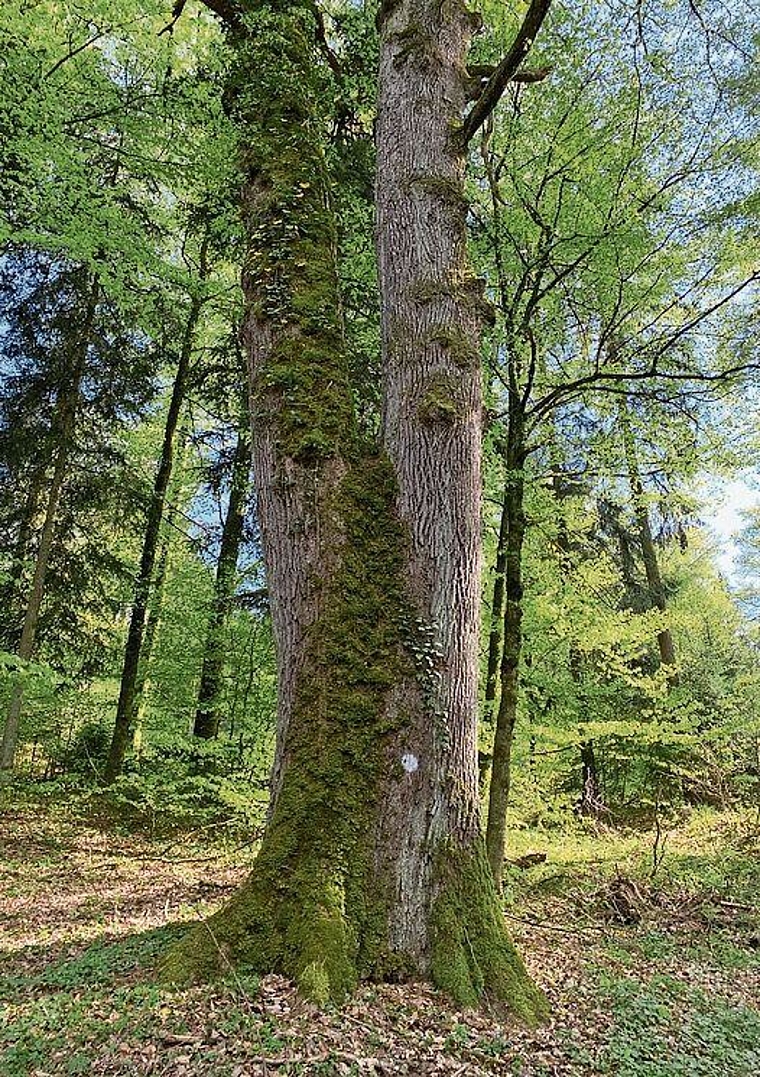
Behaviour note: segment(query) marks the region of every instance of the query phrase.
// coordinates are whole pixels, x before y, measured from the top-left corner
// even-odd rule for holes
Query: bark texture
[[[334,219],[322,144],[314,9],[304,0],[249,5],[231,34],[240,60],[234,105],[243,132],[244,210],[249,246],[243,280],[248,310],[245,334],[251,367],[254,475],[278,655],[280,686],[278,739],[269,820],[252,876],[224,909],[168,952],[163,974],[180,983],[223,970],[232,961],[286,972],[315,1000],[343,999],[360,978],[426,977],[466,1005],[487,996],[534,1020],[545,1006],[509,942],[479,830],[476,757],[477,651],[480,578],[480,379],[478,341],[483,314],[482,285],[469,276],[465,257],[463,155],[456,130],[464,105],[464,64],[474,20],[461,5],[402,3],[383,15],[379,144],[378,227],[384,330],[384,447],[363,445],[357,433],[340,315]]]
[[[505,1001],[519,1012],[535,1014],[542,1006],[509,942],[489,871],[479,827],[477,768],[477,691],[481,561],[481,476],[482,408],[480,354],[481,330],[493,312],[484,297],[484,282],[473,276],[466,255],[465,157],[462,124],[467,89],[466,56],[480,18],[462,4],[404,0],[386,9],[382,18],[378,114],[377,236],[383,335],[383,438],[398,484],[397,507],[409,533],[404,582],[423,641],[416,681],[399,684],[395,701],[408,712],[407,726],[394,744],[398,757],[415,767],[385,795],[378,851],[394,861],[385,868],[393,882],[393,943],[460,1001],[473,1002],[484,994]]]

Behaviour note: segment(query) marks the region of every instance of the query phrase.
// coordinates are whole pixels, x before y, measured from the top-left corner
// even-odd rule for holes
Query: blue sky
[[[706,504],[712,503],[712,511],[703,513],[702,518],[716,538],[718,566],[732,584],[738,584],[737,548],[736,539],[746,522],[742,514],[751,507],[760,504],[760,476],[747,471],[746,475],[727,481],[711,479],[705,500]]]

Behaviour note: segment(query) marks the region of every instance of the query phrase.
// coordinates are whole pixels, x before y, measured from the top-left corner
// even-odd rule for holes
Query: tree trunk
[[[507,548],[507,540],[509,525],[507,490],[506,485],[503,495],[494,571],[494,577],[490,609],[489,613],[490,619],[484,701],[483,727],[489,732],[494,728],[494,714],[498,688],[502,649]],[[479,753],[479,785],[481,790],[485,790],[493,759],[493,751]]]
[[[179,429],[172,467],[173,493],[170,487],[167,491],[167,509],[160,542],[153,579],[150,590],[150,607],[146,616],[146,622],[135,689],[134,716],[132,739],[132,748],[138,755],[142,747],[143,721],[146,709],[146,692],[149,681],[151,659],[163,612],[163,599],[171,550],[171,540],[182,495],[182,474],[185,452],[189,435],[189,415]]]
[[[626,400],[622,398],[619,405],[619,414],[624,443],[625,457],[642,555],[651,603],[653,607],[664,613],[667,611],[667,603],[642,482],[641,481],[635,444]],[[678,675],[675,669],[676,657],[672,635],[669,629],[665,628],[657,635],[659,652],[662,665],[668,668],[668,683],[672,688],[678,685]]]
[[[504,495],[504,510],[507,519],[505,565],[505,596],[500,673],[500,692],[493,751],[486,832],[486,841],[489,861],[496,886],[500,890],[502,881],[507,810],[511,783],[511,753],[517,714],[523,614],[522,558],[526,527],[524,507],[524,477],[525,457],[524,419],[519,401],[513,393],[510,399],[506,460],[506,483]]]
[[[597,817],[608,814],[599,778],[593,741],[587,740],[580,743],[581,779],[581,792],[577,806],[577,810],[584,815]],[[553,494],[560,512],[557,533],[557,545],[559,553],[559,567],[563,576],[568,577],[572,570],[571,544],[565,516],[562,510],[562,502],[568,495],[566,484],[562,482],[562,470],[559,451],[553,438],[554,454],[552,481]],[[571,644],[569,656],[569,672],[581,704],[581,714],[585,713],[586,697],[583,682],[583,658],[577,647]]]
[[[156,473],[148,512],[127,637],[114,730],[103,777],[104,784],[110,785],[121,772],[125,756],[131,740],[136,709],[140,662],[148,608],[148,604],[174,456],[174,441],[184,398],[195,333],[202,306],[202,300],[194,297],[191,302],[172,389],[164,430],[161,453]]]
[[[81,384],[85,372],[89,344],[97,300],[97,285],[92,283],[81,330],[75,340],[72,368],[68,385],[62,386],[58,394],[52,428],[56,443],[53,473],[49,487],[32,580],[27,600],[17,655],[24,662],[28,662],[34,653],[39,616],[44,596],[47,573],[54,541],[56,516],[67,472],[79,405]],[[24,696],[23,680],[13,690],[7,712],[0,751],[0,780],[7,780],[13,769]]]
[[[219,702],[224,664],[224,629],[235,587],[235,577],[240,546],[242,540],[250,471],[250,442],[248,409],[243,407],[234,455],[228,504],[223,526],[216,572],[213,606],[208,626],[194,726],[194,736],[206,739],[214,738],[218,735],[220,719]]]
[[[608,814],[601,788],[593,743],[592,741],[583,741],[580,747],[582,770],[582,777],[581,792],[577,807],[580,814],[596,818]]]
[[[465,56],[473,21],[460,5],[401,3],[386,13],[383,26],[378,127],[378,228],[384,345],[384,453],[359,442],[347,369],[338,297],[335,227],[321,142],[314,9],[304,0],[254,7],[235,36],[240,66],[235,107],[244,130],[244,209],[249,245],[244,276],[252,383],[254,475],[278,655],[280,685],[278,735],[270,815],[252,876],[223,910],[172,948],[163,966],[168,979],[186,982],[240,960],[259,970],[282,970],[315,1000],[342,999],[360,978],[429,978],[465,1004],[487,995],[534,1019],[545,1006],[509,942],[479,831],[476,756],[478,615],[480,584],[480,381],[478,339],[483,288],[466,274],[462,155],[452,125],[464,108]]]
[[[0,601],[3,611],[2,636],[0,640],[0,646],[6,650],[15,652],[19,645],[23,626],[24,612],[23,602],[26,582],[27,566],[45,484],[46,466],[39,466],[30,478],[28,490],[15,544],[12,562],[7,580],[0,588]]]

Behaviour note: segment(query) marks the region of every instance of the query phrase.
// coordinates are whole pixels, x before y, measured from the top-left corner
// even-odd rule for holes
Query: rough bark
[[[88,349],[97,302],[98,286],[92,282],[81,327],[73,344],[71,372],[67,384],[62,385],[58,393],[52,427],[56,447],[53,462],[53,472],[48,490],[39,542],[17,650],[18,658],[27,663],[34,654],[39,617],[44,598],[47,573],[55,537],[56,517],[67,475],[79,404],[81,384],[86,369]],[[7,780],[13,769],[24,696],[23,680],[13,690],[6,716],[0,753],[0,780]]]
[[[242,415],[234,453],[228,503],[223,526],[215,577],[213,604],[207,632],[194,726],[194,736],[210,740],[218,735],[220,720],[219,703],[224,665],[224,630],[235,588],[235,576],[243,532],[246,503],[249,487],[250,465],[250,442],[248,409],[244,408]]]
[[[500,691],[494,738],[486,832],[486,841],[489,861],[496,886],[500,889],[503,875],[506,820],[511,780],[511,756],[517,712],[522,635],[523,604],[522,561],[526,524],[524,505],[525,484],[524,480],[525,452],[524,422],[519,399],[513,394],[510,401],[506,457],[506,484],[504,494],[504,512],[507,518],[504,579],[505,596],[500,663]]]
[[[180,983],[213,973],[236,961],[293,976],[310,997],[342,999],[360,978],[428,978],[466,1005],[487,996],[534,1020],[545,1006],[508,939],[479,829],[476,756],[478,614],[480,583],[480,381],[478,340],[483,313],[482,285],[469,276],[465,257],[463,155],[456,129],[464,107],[464,60],[474,21],[460,4],[402,3],[383,13],[378,132],[378,232],[384,343],[384,450],[362,444],[357,433],[341,325],[333,218],[318,111],[314,10],[306,1],[245,5],[244,30],[232,29],[239,63],[234,107],[243,131],[244,211],[249,244],[243,281],[247,301],[246,338],[251,366],[254,476],[278,656],[279,724],[270,815],[252,876],[224,909],[169,951],[164,975]]]
[[[136,709],[140,661],[146,623],[151,583],[153,578],[168,489],[174,460],[175,438],[183,402],[193,349],[195,332],[202,307],[202,300],[194,296],[191,302],[176,369],[164,429],[161,452],[151,494],[127,635],[117,708],[110,748],[103,776],[104,785],[112,784],[120,773],[131,741]]]
[[[621,399],[618,411],[621,425],[629,484],[633,501],[634,511],[651,604],[663,613],[667,612],[667,602],[643,486],[641,479],[635,443],[626,401]],[[672,633],[665,627],[657,636],[661,664],[668,669],[668,684],[673,688],[679,683],[676,668],[676,654]]]

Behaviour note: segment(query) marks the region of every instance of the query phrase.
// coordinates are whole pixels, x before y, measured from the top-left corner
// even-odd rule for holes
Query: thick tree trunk
[[[481,19],[458,2],[442,5],[432,0],[402,0],[382,11],[378,119],[377,232],[383,339],[384,440],[398,483],[397,509],[411,536],[404,581],[425,642],[417,684],[399,684],[396,700],[409,715],[393,746],[407,773],[388,782],[378,844],[379,855],[393,881],[395,908],[391,910],[392,944],[460,1001],[474,1002],[482,993],[504,1001],[516,1010],[534,1014],[541,1004],[509,942],[480,835],[477,771],[477,694],[481,569],[481,502],[482,410],[480,344],[482,325],[493,313],[484,299],[484,282],[473,277],[466,255],[465,157],[458,133],[465,105],[467,52]]]
[[[342,998],[360,978],[430,978],[464,1004],[487,995],[534,1019],[544,1008],[508,938],[479,831],[476,755],[478,621],[480,584],[480,380],[478,343],[483,287],[466,274],[462,156],[451,121],[461,121],[471,17],[461,6],[401,2],[384,19],[379,117],[378,235],[384,330],[384,453],[359,443],[341,329],[333,217],[319,129],[314,8],[306,1],[252,5],[235,37],[240,66],[235,107],[244,126],[246,179],[244,206],[249,242],[244,281],[252,378],[254,474],[278,656],[280,684],[278,740],[269,820],[252,876],[223,910],[169,951],[163,968],[168,978],[183,981],[214,973],[232,959],[290,974],[313,999]]]
[[[522,558],[526,527],[524,504],[524,470],[525,464],[524,421],[519,402],[513,394],[510,403],[506,459],[506,483],[504,495],[504,511],[506,515],[505,595],[500,672],[500,692],[494,739],[486,833],[486,841],[489,861],[496,886],[500,890],[502,881],[507,810],[511,783],[511,753],[517,714],[523,614]]]
[[[148,604],[174,457],[174,442],[186,388],[196,329],[203,301],[194,297],[191,302],[172,389],[164,430],[161,452],[148,511],[127,636],[117,709],[111,743],[103,777],[104,784],[111,784],[121,772],[126,754],[131,741],[136,708],[140,661],[148,609]]]
[[[250,442],[248,409],[244,408],[241,418],[233,460],[228,504],[223,526],[216,572],[213,605],[208,626],[193,733],[196,737],[211,739],[218,735],[220,719],[219,703],[224,665],[224,628],[235,589],[235,576],[243,531],[250,472]]]
[[[664,613],[667,611],[667,603],[642,482],[639,469],[635,443],[626,401],[622,398],[619,407],[619,413],[624,443],[625,457],[642,555],[651,603],[653,607]],[[657,635],[661,664],[668,668],[668,682],[671,687],[677,687],[676,656],[672,633],[666,627]]]
[[[93,282],[84,313],[83,322],[74,345],[71,371],[68,383],[59,390],[52,427],[56,445],[53,472],[48,490],[44,516],[31,584],[27,600],[17,654],[23,662],[29,661],[34,654],[39,617],[45,593],[45,583],[54,542],[56,517],[67,474],[79,403],[81,385],[87,362],[88,349],[97,302],[97,287]],[[21,680],[13,690],[6,716],[0,753],[0,780],[7,780],[13,768],[23,704],[24,688]]]

